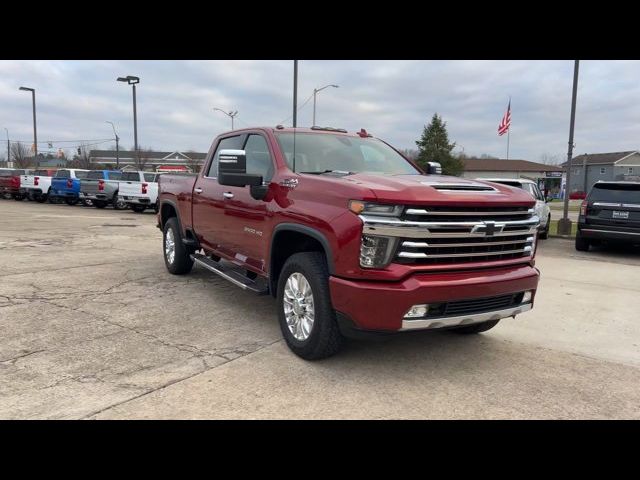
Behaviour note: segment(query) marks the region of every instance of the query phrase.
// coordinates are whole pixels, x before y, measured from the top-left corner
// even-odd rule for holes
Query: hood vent
[[[498,190],[490,186],[472,182],[464,183],[453,183],[431,182],[420,182],[440,191],[455,192],[497,192]]]

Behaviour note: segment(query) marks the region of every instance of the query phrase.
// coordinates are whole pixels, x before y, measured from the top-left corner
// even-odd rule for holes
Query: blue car
[[[56,202],[63,199],[68,205],[74,205],[78,203],[80,199],[80,180],[86,177],[90,170],[76,169],[60,169],[52,179],[51,187],[49,197],[50,202]]]

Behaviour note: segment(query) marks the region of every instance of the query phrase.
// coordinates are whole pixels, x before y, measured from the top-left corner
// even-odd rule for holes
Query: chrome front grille
[[[533,208],[525,207],[428,207],[420,208],[412,206],[405,209],[401,218],[388,218],[360,215],[364,223],[363,234],[398,237],[393,261],[397,263],[429,265],[470,263],[528,258],[533,255],[536,233],[539,221]]]

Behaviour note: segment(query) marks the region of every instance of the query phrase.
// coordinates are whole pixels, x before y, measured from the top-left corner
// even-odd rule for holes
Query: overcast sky
[[[73,145],[59,140],[103,139],[114,136],[106,120],[114,121],[124,147],[133,147],[132,87],[115,81],[118,76],[135,75],[142,78],[138,90],[138,136],[140,145],[158,150],[207,151],[214,137],[230,128],[230,119],[212,107],[239,110],[235,127],[291,124],[293,61],[93,61],[0,61],[0,128],[8,128],[10,139],[32,140],[31,93],[17,90],[21,86],[36,88],[39,150],[47,150],[43,142],[54,140],[53,149]],[[573,61],[299,61],[299,106],[312,95],[313,88],[338,83],[339,89],[329,88],[318,94],[317,124],[356,130],[362,128],[400,148],[414,148],[424,126],[436,111],[447,123],[450,139],[458,144],[457,150],[472,155],[488,154],[504,158],[506,151],[506,136],[498,137],[497,128],[511,95],[512,99],[511,157],[539,161],[543,154],[566,156],[569,125]],[[580,67],[574,154],[640,149],[640,61],[582,61]],[[312,125],[312,99],[298,111],[298,126]]]

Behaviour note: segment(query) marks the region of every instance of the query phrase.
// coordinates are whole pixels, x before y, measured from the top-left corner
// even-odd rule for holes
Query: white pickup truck
[[[157,211],[158,185],[157,181],[160,173],[150,172],[136,171],[134,172],[123,172],[119,184],[119,197],[135,212],[140,213],[149,208],[151,208]]]
[[[46,202],[48,198],[49,192],[51,186],[52,178],[56,173],[56,169],[39,169],[34,171],[30,174],[21,176],[20,188],[24,190],[29,199],[42,203]]]

